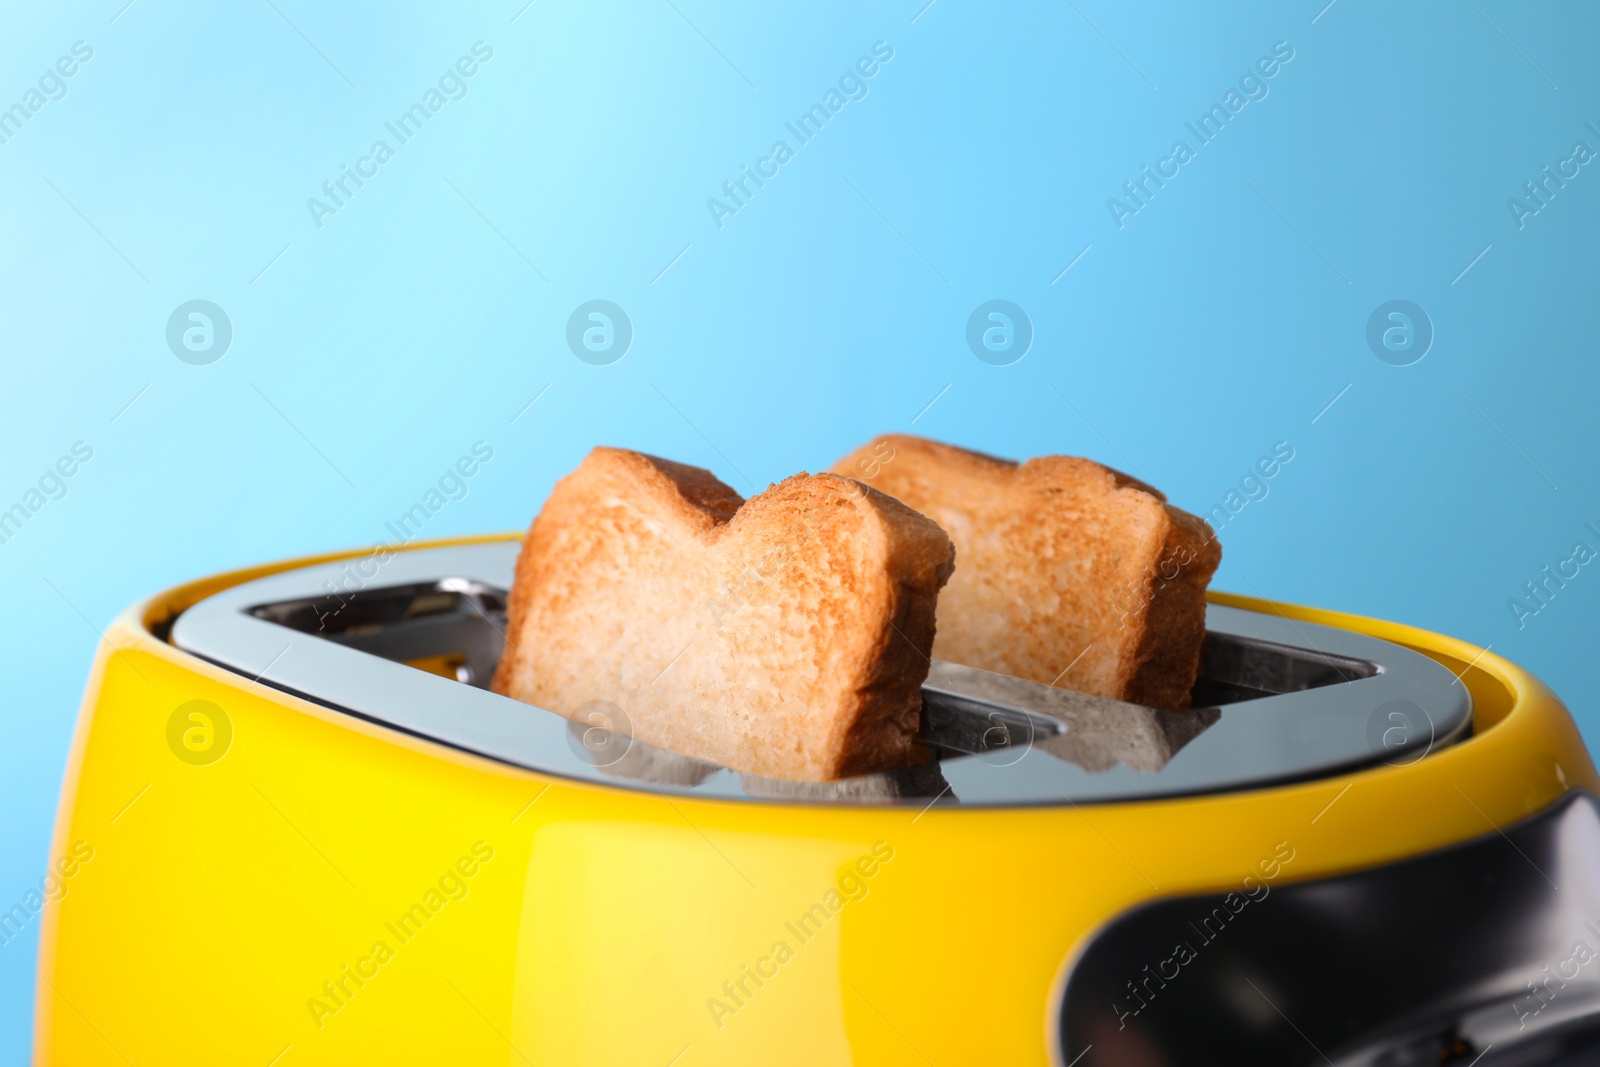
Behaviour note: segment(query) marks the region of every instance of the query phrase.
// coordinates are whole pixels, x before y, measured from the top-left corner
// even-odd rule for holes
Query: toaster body
[[[45,905],[38,967],[35,1062],[53,1064],[325,1063],[1054,1065],[1227,1063],[1467,1064],[1493,1046],[1493,1064],[1590,1062],[1600,1031],[1600,782],[1568,713],[1541,683],[1490,652],[1402,625],[1213,593],[1204,665],[1193,711],[1128,717],[1000,698],[956,670],[931,672],[923,734],[935,760],[912,771],[816,786],[757,779],[633,741],[623,709],[597,700],[570,719],[497,696],[484,688],[503,647],[503,604],[518,543],[500,536],[295,561],[206,579],[130,608],[108,630],[93,667],[63,787],[51,861],[63,858],[60,896]]]

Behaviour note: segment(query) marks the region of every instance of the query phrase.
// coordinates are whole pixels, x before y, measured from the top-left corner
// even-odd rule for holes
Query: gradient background
[[[880,431],[907,429],[1004,455],[1082,453],[1146,477],[1186,509],[1208,512],[1278,440],[1296,456],[1224,530],[1220,588],[1402,620],[1482,643],[1541,674],[1570,704],[1591,743],[1600,740],[1600,567],[1586,568],[1521,629],[1507,602],[1600,522],[1596,431],[1600,165],[1589,165],[1519,230],[1506,202],[1581,139],[1600,151],[1600,11],[1591,4],[1437,0],[1394,9],[1362,0],[1186,6],[1088,0],[996,8],[956,0],[756,6],[682,0],[322,6],[299,0],[246,0],[225,10],[164,0],[96,0],[0,14],[0,107],[20,98],[79,39],[95,56],[0,151],[0,299],[5,327],[0,509],[11,506],[79,439],[95,457],[1,549],[6,726],[0,759],[0,911],[43,876],[59,782],[97,629],[130,602],[194,576],[287,556],[370,544],[479,439],[495,457],[427,526],[427,536],[523,528],[555,479],[601,442],[706,465],[747,495],[800,468],[819,469]],[[1105,201],[1156,159],[1280,40],[1295,59],[1120,231]],[[0,950],[0,1061],[26,1057],[38,924]],[[972,309],[996,297],[1024,307],[1036,333],[1025,359],[1004,368],[978,360],[963,339]],[[1437,333],[1426,359],[1403,368],[1378,360],[1365,342],[1368,315],[1396,297],[1421,305]],[[571,311],[597,297],[624,307],[636,333],[626,358],[605,367],[579,361],[564,341]],[[191,298],[217,302],[235,331],[225,358],[204,367],[177,360],[164,339],[169,315]],[[819,136],[802,148],[783,130],[880,39],[896,54]],[[383,130],[480,39],[495,57],[403,148]],[[398,153],[336,216],[314,225],[305,201],[382,136]],[[783,137],[797,155],[738,215],[714,226],[705,201]]]

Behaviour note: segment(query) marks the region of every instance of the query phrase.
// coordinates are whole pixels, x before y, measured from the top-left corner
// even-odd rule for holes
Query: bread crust
[[[748,501],[704,470],[625,450],[599,447],[557,484],[526,535],[508,604],[507,647],[491,684],[494,691],[570,716],[591,699],[614,703],[639,740],[764,777],[819,781],[908,766],[916,761],[921,692],[934,642],[936,597],[953,570],[953,546],[940,528],[899,501],[835,474],[796,474]]]
[[[1186,708],[1198,671],[1204,636],[1205,589],[1221,560],[1221,548],[1206,522],[1169,504],[1155,487],[1089,460],[1070,456],[1042,456],[1021,464],[909,435],[886,435],[842,458],[832,469],[864,479],[942,525],[957,547],[959,566],[941,598],[935,655],[941,659],[1085,692],[1165,708]]]

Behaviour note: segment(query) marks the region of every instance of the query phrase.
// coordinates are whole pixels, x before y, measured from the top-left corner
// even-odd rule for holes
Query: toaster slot
[[[1025,747],[1060,735],[1067,728],[1062,722],[1013,706],[1002,704],[973,695],[930,685],[925,687],[921,731],[923,741],[941,755],[969,755],[1016,747]],[[938,679],[936,673],[929,682]]]
[[[1446,667],[1402,646],[1346,630],[1222,604],[1208,605],[1201,670],[1187,711],[1162,710],[1083,694],[935,660],[922,690],[921,738],[935,759],[912,772],[801,786],[762,780],[631,742],[590,751],[591,728],[575,731],[571,719],[487,691],[505,644],[505,607],[519,545],[511,540],[397,551],[377,576],[357,581],[348,563],[337,561],[278,573],[220,591],[184,611],[171,625],[171,643],[258,682],[407,733],[535,771],[618,786],[736,799],[826,803],[910,803],[928,796],[963,806],[1113,802],[1214,793],[1343,774],[1372,765],[1409,763],[1467,735],[1471,721],[1471,696]]]
[[[1195,706],[1218,706],[1275,695],[1300,692],[1372,677],[1382,671],[1377,663],[1311,648],[1299,647],[1243,635],[1208,631],[1203,648],[1201,668],[1190,702]]]
[[[334,592],[323,597],[257,605],[249,611],[255,617],[373,655],[482,688],[488,687],[503,648],[505,593],[501,589],[460,577],[435,581],[361,590],[346,597]]]
[[[435,581],[361,590],[346,598],[336,596],[261,604],[249,610],[255,617],[360,651],[486,689],[504,646],[506,591],[459,577]],[[1032,744],[1061,734],[1066,728],[1063,722],[978,695],[929,688],[922,718],[922,738],[936,752],[963,755]]]

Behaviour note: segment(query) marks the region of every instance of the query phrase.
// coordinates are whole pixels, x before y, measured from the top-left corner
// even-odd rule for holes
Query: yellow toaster
[[[1051,1065],[1581,1063],[1600,1057],[1600,841],[1595,770],[1568,713],[1539,681],[1484,649],[1394,623],[1213,593],[1194,710],[1178,713],[1121,705],[954,667],[929,673],[922,738],[937,759],[916,770],[815,786],[758,779],[631,740],[623,710],[597,703],[572,720],[490,693],[518,539],[501,535],[291,561],[208,578],[131,607],[108,628],[93,668],[63,787],[51,858],[62,890],[45,910],[38,967],[35,1055],[38,1064],[522,1064],[688,1067],[715,1064]]]

